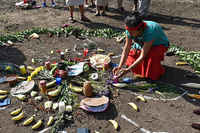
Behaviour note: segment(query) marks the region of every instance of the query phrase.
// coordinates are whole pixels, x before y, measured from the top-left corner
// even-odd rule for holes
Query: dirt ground
[[[166,101],[168,102],[150,100],[146,103],[136,102],[134,96],[131,90],[120,90],[118,97],[113,99],[109,107],[105,112],[96,114],[83,112],[82,110],[77,110],[74,123],[70,125],[67,131],[70,133],[75,133],[77,127],[83,127],[91,129],[92,133],[96,130],[102,133],[113,133],[117,132],[124,133],[141,133],[137,128],[119,117],[124,114],[146,129],[153,131],[158,131],[172,133],[196,133],[200,132],[190,127],[191,123],[199,121],[199,116],[194,115],[192,110],[199,108],[199,101],[194,102],[187,97],[186,96],[176,101]],[[200,4],[199,0],[152,0],[149,17],[146,19],[156,21],[161,24],[170,40],[171,44],[181,45],[187,49],[194,50],[200,50],[199,40],[200,42]],[[16,1],[10,0],[0,0],[0,34],[11,33],[18,31],[22,31],[34,27],[59,27],[68,22],[69,11],[64,7],[64,1],[56,1],[58,4],[57,8],[52,8],[25,10],[16,9],[14,5]],[[22,43],[18,43],[14,46],[9,48],[5,47],[0,47],[0,61],[7,61],[18,64],[31,64],[31,59],[36,58],[53,61],[58,58],[51,55],[49,51],[59,49],[72,48],[76,44],[82,44],[83,40],[78,40],[72,36],[66,38],[62,36],[49,38],[47,35],[42,35],[40,40],[26,40]],[[92,21],[84,23],[80,21],[78,12],[74,13],[77,20],[73,25],[92,29],[109,27],[119,29],[123,29],[123,21],[126,15],[130,14],[131,9],[131,5],[129,1],[125,0],[124,5],[126,12],[120,14],[116,9],[116,1],[112,0],[110,3],[110,8],[106,17],[94,17],[95,10],[91,8],[86,9],[86,16]],[[193,79],[185,77],[186,74],[195,72],[188,66],[176,66],[175,63],[179,58],[172,56],[170,57],[165,57],[165,61],[163,63],[166,69],[166,74],[162,77],[160,81],[176,85],[178,86],[182,83],[191,82],[200,83],[199,79]],[[15,124],[11,119],[9,112],[16,108],[15,104],[20,104],[13,102],[6,110],[0,111],[0,133],[28,133],[35,132],[30,129],[19,124]],[[108,52],[113,52],[117,55],[121,54],[123,44],[117,44],[114,39],[90,38],[97,43],[99,48],[102,48]],[[108,120],[113,119],[118,121],[120,126],[120,130],[116,132]],[[136,112],[127,105],[128,102],[133,102],[137,103],[140,109],[140,112]],[[118,57],[115,61],[119,61]]]

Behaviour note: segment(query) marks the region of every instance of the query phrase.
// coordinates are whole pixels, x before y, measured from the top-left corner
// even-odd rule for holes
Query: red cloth
[[[164,53],[167,51],[168,47],[166,47],[163,45],[159,45],[157,46],[153,46],[149,52],[144,60],[134,68],[133,67],[132,71],[134,74],[138,74],[145,78],[150,78],[152,80],[157,80],[161,77],[160,76],[164,74],[165,70],[161,64],[161,60],[162,62],[164,59]],[[126,62],[126,65],[130,66],[131,65],[132,65],[135,60],[140,56],[141,50],[137,50],[135,49],[130,51]]]

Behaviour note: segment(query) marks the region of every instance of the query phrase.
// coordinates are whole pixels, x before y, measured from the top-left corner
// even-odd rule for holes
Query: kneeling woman
[[[157,80],[161,77],[160,76],[164,74],[165,70],[161,64],[161,61],[165,60],[164,59],[164,55],[167,50],[169,46],[169,41],[167,37],[158,23],[150,21],[143,21],[140,16],[135,15],[133,16],[129,16],[125,19],[126,37],[126,42],[124,47],[119,65],[119,66],[113,69],[113,72],[116,77],[119,78],[128,72],[131,71],[135,74],[140,75],[144,78],[148,78],[152,80]],[[127,68],[122,68],[125,63],[129,67]]]

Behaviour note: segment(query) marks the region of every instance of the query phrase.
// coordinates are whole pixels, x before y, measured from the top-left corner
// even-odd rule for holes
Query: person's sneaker
[[[94,4],[93,4],[89,7],[94,8],[97,6]]]
[[[101,14],[101,16],[106,16],[106,14],[104,10]]]
[[[125,11],[123,7],[121,7],[117,9],[121,12],[124,12]]]
[[[84,7],[87,8],[90,6],[87,4],[85,4]]]
[[[73,17],[69,17],[69,22],[71,23],[75,23],[75,19],[74,21]]]
[[[51,6],[54,7],[56,6],[56,3],[54,2],[52,2]]]
[[[42,6],[43,8],[47,7],[46,3],[42,3]]]

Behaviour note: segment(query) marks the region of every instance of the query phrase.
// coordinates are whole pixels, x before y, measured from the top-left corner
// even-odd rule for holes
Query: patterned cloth
[[[108,4],[108,0],[96,0],[96,5],[99,6],[107,6]]]
[[[66,0],[66,5],[69,6],[77,6],[84,5],[84,0]]]

